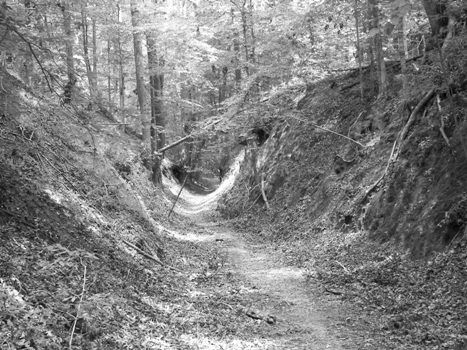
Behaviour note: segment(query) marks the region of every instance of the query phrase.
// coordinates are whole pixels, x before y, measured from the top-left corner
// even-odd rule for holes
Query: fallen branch
[[[343,264],[336,260],[335,261],[341,268],[342,266],[342,268],[346,274],[351,275],[351,273]]]
[[[186,175],[182,185],[178,194],[168,214],[168,218],[170,218],[170,216],[174,209],[176,204],[177,203],[180,196],[184,188],[188,178],[188,175]]]
[[[440,114],[440,127],[439,129],[441,134],[445,141],[449,148],[450,146],[451,148],[450,142],[444,130],[444,126],[445,126],[443,117],[442,117],[441,113],[441,109],[440,98],[438,94],[436,97],[436,99],[438,110]]]
[[[186,141],[191,138],[192,138],[193,135],[190,134],[162,148],[156,151],[159,153],[162,153]]]
[[[360,82],[358,81],[353,83],[340,88],[341,93],[342,92],[351,88],[359,84]]]
[[[349,137],[339,133],[326,128],[320,126],[310,121],[302,119],[298,117],[294,116],[291,117],[293,118],[304,123],[308,123],[312,125],[314,127],[319,129],[336,135],[344,138],[356,144],[360,147],[362,148],[366,148],[366,146],[355,140]]]
[[[340,295],[344,294],[343,292],[335,290],[329,289],[325,287],[324,286],[324,290],[329,293],[335,295]]]
[[[86,280],[87,266],[81,263],[84,267],[82,290],[77,308],[77,309],[72,328],[69,343],[69,349],[71,350],[72,348],[72,344],[75,330],[79,315],[80,310],[85,292]]]
[[[168,268],[177,272],[181,272],[181,271],[164,263],[157,258],[145,252],[144,251],[133,244],[125,240],[122,240],[125,244],[134,249],[139,253],[150,260],[151,260],[164,267]]]
[[[350,137],[350,132],[352,128],[357,122],[363,114],[365,112],[361,112],[356,119],[349,128],[348,133],[348,135],[346,136]]]
[[[366,146],[355,140],[342,134],[335,132],[326,128],[320,126],[314,123],[310,122],[309,122],[311,125],[317,128],[322,130],[336,135],[344,138],[358,145],[359,147],[363,148],[367,147]]]
[[[255,320],[262,320],[271,325],[272,325],[276,323],[276,319],[274,316],[270,315],[264,316],[250,309],[245,312],[245,315]]]
[[[265,192],[264,185],[264,173],[262,173],[261,176],[261,193],[264,201],[266,205],[266,207],[268,211],[270,210],[270,206]]]

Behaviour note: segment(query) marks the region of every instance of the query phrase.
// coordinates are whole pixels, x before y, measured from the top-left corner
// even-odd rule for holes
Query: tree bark
[[[96,64],[93,62],[93,67],[91,67],[91,61],[89,55],[89,27],[87,11],[86,7],[88,2],[81,2],[81,20],[82,32],[83,56],[85,64],[89,87],[89,93],[92,99],[95,97],[97,90],[94,77],[94,73],[93,68],[95,69]],[[95,23],[93,23],[93,60],[94,62],[97,56],[95,53],[96,49],[94,45],[96,44],[95,33]]]
[[[357,49],[357,58],[359,70],[360,94],[360,98],[363,99],[364,95],[363,86],[363,82],[362,61],[362,54],[360,36],[359,22],[359,17],[360,15],[358,9],[358,0],[355,0],[354,6],[354,12],[356,29]]]
[[[146,36],[150,82],[151,114],[151,151],[154,156],[153,163],[153,182],[156,184],[160,184],[162,179],[161,168],[161,159],[156,154],[157,150],[163,148],[165,144],[165,128],[166,124],[163,105],[164,72],[163,74],[164,61],[163,57],[158,57],[156,49],[156,42],[154,33],[147,33]]]
[[[146,148],[150,148],[150,119],[148,98],[148,94],[145,86],[144,71],[143,40],[143,34],[139,27],[141,24],[141,15],[136,0],[131,0],[130,4],[131,8],[131,15],[133,30],[134,54],[135,60],[136,80],[138,99],[142,125],[143,147]]]
[[[235,86],[237,90],[239,90],[241,86],[242,74],[240,64],[240,50],[239,35],[237,31],[235,34],[234,32],[234,37],[233,44],[235,56],[235,63],[234,61],[235,67]]]
[[[254,9],[252,0],[249,0],[249,15],[250,33],[251,45],[250,56],[250,60],[252,63],[256,63],[256,55],[255,51],[256,47],[256,38],[254,28],[253,13],[253,9]]]
[[[386,68],[384,57],[382,41],[379,25],[379,0],[368,0],[369,19],[370,39],[374,50],[376,62],[376,66],[378,81],[378,97],[382,97],[386,95],[388,86]]]
[[[407,37],[406,14],[403,14],[401,18],[401,24],[400,22],[401,30],[400,28],[401,41],[399,44],[399,53],[400,57],[401,71],[403,87],[403,93],[404,99],[407,92],[407,76],[406,74],[407,70],[406,65],[406,61],[408,57],[408,48]]]
[[[62,11],[63,15],[63,25],[65,36],[65,47],[66,57],[67,73],[68,81],[64,88],[64,103],[71,103],[74,98],[74,93],[76,82],[76,78],[74,66],[74,57],[73,46],[74,36],[72,24],[72,20],[70,0],[62,0],[60,7]]]
[[[441,47],[444,39],[448,32],[447,28],[449,23],[449,19],[446,12],[447,4],[447,0],[422,0],[422,3],[428,18],[430,24],[431,30],[431,39],[429,42],[429,46],[434,47]]]
[[[92,81],[94,93],[94,95],[99,101],[101,95],[98,88],[98,72],[97,67],[98,63],[98,59],[97,36],[97,26],[96,19],[92,17],[91,21],[92,25]]]
[[[125,109],[125,83],[124,66],[124,62],[121,38],[122,34],[122,31],[119,25],[117,35],[117,44],[119,67],[119,103],[120,109]],[[121,25],[121,11],[120,6],[121,5],[117,4],[117,18],[118,24]],[[126,123],[125,116],[123,122]]]

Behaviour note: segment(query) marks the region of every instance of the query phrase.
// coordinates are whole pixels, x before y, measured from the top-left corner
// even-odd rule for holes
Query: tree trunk
[[[124,59],[121,39],[122,33],[121,29],[119,25],[117,36],[117,45],[119,65],[119,103],[120,109],[125,109],[125,86],[124,63]],[[121,5],[117,4],[117,20],[120,26],[121,20],[121,11],[120,6]],[[126,120],[124,118],[123,123],[126,123]]]
[[[252,0],[249,0],[249,14],[250,34],[251,41],[250,60],[253,63],[257,62],[256,61],[256,52],[255,54],[256,38],[254,29],[253,12],[253,4]]]
[[[239,35],[237,31],[235,34],[234,32],[234,39],[233,44],[235,55],[235,87],[238,91],[239,90],[241,86],[242,74],[240,64],[240,50]]]
[[[153,33],[147,33],[146,37],[148,56],[148,61],[150,76],[151,117],[151,151],[155,158],[153,160],[153,182],[160,185],[162,179],[160,159],[156,154],[157,151],[165,146],[165,128],[166,124],[163,107],[163,101],[164,75],[163,71],[164,65],[164,60],[162,57],[158,57],[156,49],[156,41]]]
[[[378,97],[382,97],[386,95],[387,91],[387,80],[386,67],[384,59],[383,47],[382,43],[382,39],[379,26],[379,11],[378,7],[379,5],[378,0],[368,0],[369,20],[370,39],[375,55],[376,66],[378,82]]]
[[[219,87],[219,104],[221,104],[227,97],[227,82],[228,72],[228,68],[229,67],[226,66],[222,67],[222,79],[221,83]]]
[[[74,98],[74,93],[76,82],[76,78],[74,66],[74,59],[73,46],[74,36],[72,24],[72,18],[70,4],[70,0],[62,0],[60,7],[62,11],[63,15],[63,25],[65,36],[65,47],[66,57],[67,73],[68,81],[64,88],[64,96],[63,103],[71,103]]]
[[[92,17],[92,73],[92,89],[93,87],[95,97],[99,100],[101,95],[98,88],[98,73],[97,69],[98,59],[97,38],[97,28],[96,19]]]
[[[150,148],[150,116],[149,111],[148,94],[145,85],[144,69],[145,65],[143,53],[143,34],[138,27],[141,25],[141,15],[136,0],[131,0],[131,14],[133,30],[134,53],[135,59],[136,80],[138,100],[142,125],[143,147],[146,148]]]
[[[401,67],[401,72],[403,87],[402,87],[404,99],[407,92],[407,76],[406,74],[407,70],[406,65],[406,61],[408,57],[408,48],[407,37],[406,14],[402,14],[400,26],[401,26],[400,32],[401,36],[401,41],[399,44],[399,51]]]
[[[432,35],[428,45],[432,48],[441,47],[444,39],[448,32],[447,28],[449,23],[449,19],[446,11],[447,5],[446,7],[447,0],[421,0],[429,20]]]
[[[92,99],[95,97],[95,93],[96,91],[93,77],[93,73],[89,56],[89,41],[88,30],[89,28],[88,23],[87,12],[86,8],[87,4],[85,1],[81,3],[81,20],[82,32],[83,56],[85,64],[89,87],[89,93]]]
[[[111,66],[112,68],[111,57],[111,45],[110,34],[107,40],[107,82],[108,102],[110,106],[112,103],[112,73]]]
[[[25,60],[23,64],[24,72],[24,81],[28,87],[32,88],[32,76],[34,72],[34,68],[32,52],[30,50],[26,50],[24,54],[24,58]],[[34,8],[35,5],[30,2],[32,1],[26,0],[24,2],[25,11],[27,12],[26,24],[29,28],[31,22],[31,18],[33,14]]]
[[[355,0],[354,7],[355,5],[354,12],[356,29],[357,49],[357,59],[358,63],[359,71],[360,98],[363,99],[364,95],[363,86],[363,82],[362,61],[362,54],[360,38],[359,19],[360,14],[358,10],[358,0]]]
[[[249,52],[248,28],[247,15],[246,4],[246,0],[243,0],[241,9],[240,10],[241,14],[242,26],[243,34],[245,57],[245,72],[248,77],[250,75],[249,66],[250,53]]]

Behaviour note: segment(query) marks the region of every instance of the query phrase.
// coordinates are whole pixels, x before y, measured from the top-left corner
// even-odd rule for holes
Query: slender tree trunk
[[[65,47],[66,57],[67,73],[68,81],[64,88],[64,103],[71,103],[74,98],[74,93],[76,82],[76,78],[74,64],[74,57],[73,46],[74,36],[72,24],[72,20],[70,0],[62,0],[60,7],[62,11],[63,15],[63,25],[65,36]]]
[[[136,0],[131,0],[131,14],[133,30],[134,53],[135,59],[136,80],[138,99],[142,125],[143,147],[150,148],[150,119],[148,98],[148,94],[145,86],[144,71],[143,40],[143,34],[138,27],[140,26],[141,20],[140,12]]]
[[[97,68],[98,62],[98,58],[97,37],[97,28],[96,19],[92,17],[92,73],[92,87],[94,91],[94,94],[97,99],[100,100],[100,95],[101,95],[98,89],[98,72]]]
[[[26,50],[25,54],[24,55],[25,61],[23,65],[24,71],[24,81],[28,87],[32,87],[32,76],[34,71],[33,58],[32,53],[30,50]],[[24,3],[25,10],[27,14],[26,23],[27,26],[29,26],[31,22],[31,18],[33,14],[34,9],[34,5],[29,0],[25,0]]]
[[[382,40],[381,34],[379,30],[379,10],[378,8],[379,4],[378,0],[368,0],[369,16],[369,25],[371,42],[374,49],[376,61],[377,74],[378,78],[378,97],[382,97],[386,95],[387,91],[387,80],[386,67],[384,59]]]
[[[246,8],[246,0],[243,0],[241,10],[240,8],[241,14],[242,25],[243,35],[243,39],[244,43],[243,43],[245,54],[245,72],[248,77],[250,74],[249,65],[250,55],[249,50],[248,29],[247,13]]]
[[[400,30],[401,38],[399,45],[399,51],[401,67],[401,72],[403,88],[402,88],[404,98],[407,91],[407,76],[406,74],[407,70],[406,65],[406,61],[408,57],[408,47],[407,38],[406,13],[401,16]]]
[[[112,75],[111,48],[111,44],[110,35],[107,40],[107,84],[108,100],[110,106],[112,103]]]
[[[151,114],[152,118],[151,136],[154,141],[153,151],[163,148],[165,144],[165,129],[166,123],[163,108],[163,101],[164,75],[163,71],[164,67],[164,61],[163,57],[158,57],[156,49],[156,41],[153,34],[151,33],[146,36],[148,55],[148,59],[150,75],[151,101]]]
[[[163,71],[164,67],[164,61],[163,57],[158,57],[156,47],[156,40],[153,33],[147,33],[146,38],[147,45],[150,82],[151,112],[151,146],[152,154],[154,155],[152,171],[153,182],[158,185],[162,183],[161,160],[157,154],[156,155],[157,150],[162,149],[165,145],[165,132],[166,122],[163,107],[163,101],[164,75]]]
[[[87,2],[83,1],[81,4],[81,20],[82,32],[83,56],[85,64],[89,87],[89,93],[92,99],[95,97],[95,93],[93,77],[93,73],[89,56],[89,35],[88,37],[89,30],[86,5],[87,7]]]
[[[363,82],[362,61],[362,54],[360,37],[359,18],[360,14],[358,10],[358,0],[355,0],[355,5],[354,12],[356,29],[357,47],[357,59],[359,68],[360,98],[363,99],[364,95],[363,86]]]
[[[239,90],[241,86],[242,74],[240,64],[240,50],[239,35],[237,31],[235,34],[234,32],[234,39],[233,44],[235,56],[235,86],[237,90]]]
[[[124,109],[125,105],[125,84],[124,65],[123,52],[122,48],[121,35],[122,33],[119,25],[117,36],[117,44],[119,64],[119,78],[120,82],[119,87],[119,103],[120,109]],[[120,26],[121,24],[121,13],[120,6],[121,5],[117,4],[117,19]],[[123,120],[123,124],[127,121]]]
[[[253,12],[254,9],[252,0],[249,0],[249,19],[250,29],[251,47],[250,60],[253,64],[256,63],[256,55],[255,51],[256,47],[256,38],[254,29]]]
[[[222,79],[221,83],[219,87],[219,104],[220,104],[226,99],[227,89],[227,83],[228,71],[228,67],[224,66],[223,68],[222,66],[222,75],[221,79]]]

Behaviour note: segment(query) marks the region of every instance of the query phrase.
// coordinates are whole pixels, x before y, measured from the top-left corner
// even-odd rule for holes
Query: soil
[[[192,235],[176,235],[177,238],[196,242],[201,245],[215,245],[219,254],[224,257],[224,263],[221,269],[217,272],[226,276],[235,276],[236,285],[240,284],[244,290],[240,301],[242,314],[253,319],[262,326],[260,341],[247,338],[241,349],[361,349],[362,336],[352,332],[346,323],[353,318],[351,309],[338,299],[325,297],[317,285],[313,285],[306,277],[305,269],[285,265],[283,254],[272,249],[265,244],[259,244],[249,240],[249,235],[236,230],[227,222],[218,217],[214,211],[216,202],[223,194],[231,188],[237,174],[242,155],[234,163],[234,168],[218,190],[206,196],[196,195],[186,191],[182,193],[180,203],[176,208],[176,212],[190,219],[202,234]],[[225,286],[221,283],[219,293],[225,292]],[[176,187],[171,190],[176,193]]]

